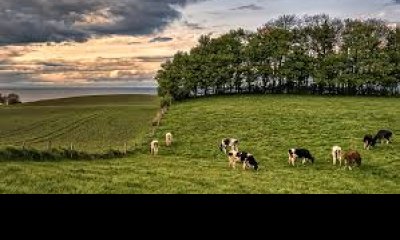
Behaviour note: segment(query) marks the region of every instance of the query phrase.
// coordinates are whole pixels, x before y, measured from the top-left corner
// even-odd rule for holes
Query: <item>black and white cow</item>
[[[368,134],[366,135],[365,135],[363,139],[364,145],[364,149],[368,149],[369,150],[371,146],[375,145],[373,136],[369,134]]]
[[[372,146],[374,146],[378,140],[379,141],[380,141],[382,144],[385,139],[387,144],[389,144],[391,141],[391,137],[392,139],[393,133],[389,130],[379,130],[378,132],[373,139]]]
[[[290,149],[288,150],[289,160],[289,164],[293,164],[291,165],[295,166],[295,160],[296,162],[297,158],[301,158],[303,159],[302,163],[305,164],[307,158],[313,164],[315,159],[314,158],[309,151],[310,150],[304,149]]]
[[[230,146],[231,150],[238,151],[239,140],[232,138],[224,138],[224,140],[223,138],[219,147],[221,151],[223,151],[226,155],[227,151],[228,146],[229,148]]]
[[[246,152],[239,152],[234,150],[230,150],[228,154],[229,160],[229,166],[231,166],[234,168],[236,167],[236,163],[240,161],[243,165],[243,170],[246,170],[246,168],[251,168],[257,171],[258,169],[258,163],[252,154],[250,154]]]

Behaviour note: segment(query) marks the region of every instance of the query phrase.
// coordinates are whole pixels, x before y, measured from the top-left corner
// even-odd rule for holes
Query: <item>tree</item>
[[[15,94],[16,93],[11,93],[6,97],[6,101],[8,102],[8,105],[12,105],[21,103],[19,95]]]
[[[287,93],[304,92],[322,94],[397,94],[399,90],[400,78],[400,36],[399,29],[389,31],[382,21],[372,19],[364,21],[348,19],[347,20],[333,19],[327,15],[321,14],[300,19],[292,15],[284,15],[275,20],[269,22],[253,33],[248,32],[242,29],[234,30],[214,38],[209,35],[201,36],[197,45],[188,52],[179,52],[175,54],[173,60],[165,62],[155,77],[159,84],[159,95],[168,99],[179,100],[204,94],[240,93],[245,89],[249,92],[260,92]]]
[[[375,20],[371,20],[364,22],[357,20],[346,19],[345,24],[345,28],[343,34],[343,41],[342,54],[346,55],[346,67],[343,75],[344,81],[347,85],[348,90],[350,94],[356,94],[362,92],[364,88],[369,88],[376,83],[379,85],[383,85],[384,76],[388,70],[385,66],[385,64],[391,65],[385,60],[384,45],[386,34],[386,27],[382,22]],[[378,68],[378,66],[385,67],[383,68]]]
[[[396,29],[389,32],[388,37],[388,42],[386,50],[389,59],[387,60],[392,64],[392,68],[390,71],[389,75],[392,87],[392,92],[397,94],[399,90],[398,87],[400,83],[400,28],[396,28]]]

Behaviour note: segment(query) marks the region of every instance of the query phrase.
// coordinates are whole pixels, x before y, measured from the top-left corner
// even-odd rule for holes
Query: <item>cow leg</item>
[[[306,159],[304,158],[303,157],[302,164],[304,165],[306,163]]]
[[[243,164],[243,170],[246,170],[246,165],[247,165],[245,161]]]

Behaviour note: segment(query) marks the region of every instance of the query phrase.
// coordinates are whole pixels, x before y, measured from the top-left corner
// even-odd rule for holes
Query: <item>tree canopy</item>
[[[188,52],[177,52],[172,59],[163,64],[155,77],[159,85],[158,94],[166,99],[181,100],[186,98],[214,94],[253,93],[298,93],[321,94],[362,95],[398,95],[400,91],[399,87],[400,79],[400,29],[390,29],[385,22],[376,19],[360,20],[331,18],[327,15],[322,14],[299,18],[293,15],[285,15],[267,23],[254,32],[238,29],[214,38],[209,35],[201,36],[197,45]]]

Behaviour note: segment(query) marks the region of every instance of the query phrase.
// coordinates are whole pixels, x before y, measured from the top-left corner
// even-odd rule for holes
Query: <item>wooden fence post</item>
[[[72,153],[73,149],[73,144],[71,141],[70,148],[70,154],[71,160],[73,157],[73,151]]]

